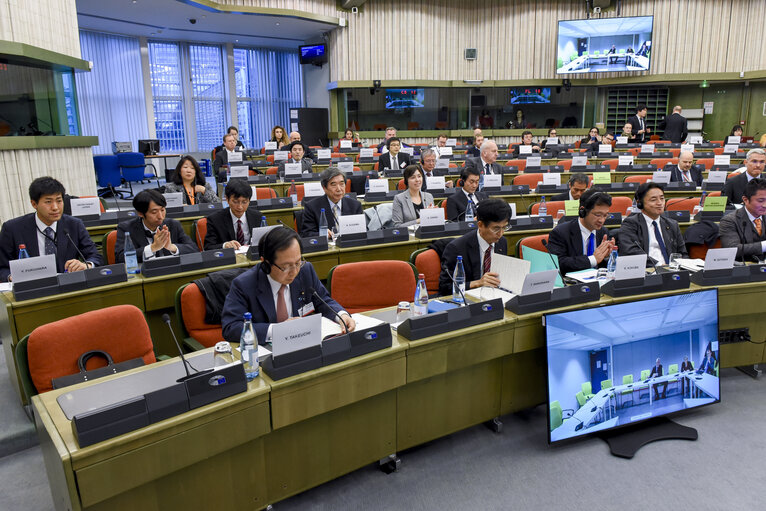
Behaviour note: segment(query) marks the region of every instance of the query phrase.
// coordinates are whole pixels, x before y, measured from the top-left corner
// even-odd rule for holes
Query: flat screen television
[[[420,108],[424,107],[424,89],[420,88],[414,89],[386,89],[386,95],[385,99],[386,103],[386,109],[401,109]]]
[[[717,289],[544,315],[544,324],[546,339],[549,442],[553,443],[636,424],[655,418],[720,401]],[[684,361],[690,362],[691,370],[682,371]],[[663,376],[657,376],[657,366],[661,366]]]
[[[155,155],[159,153],[160,149],[159,139],[143,139],[138,141],[138,151],[146,155]]]
[[[299,57],[300,64],[311,64],[320,65],[325,63],[328,61],[326,51],[326,46],[323,44],[315,44],[313,45],[304,45],[299,47],[300,56]]]
[[[649,70],[653,51],[652,44],[653,16],[642,16],[559,21],[556,70],[557,74],[614,72],[618,71],[637,72]]]
[[[512,105],[525,104],[545,104],[550,103],[551,91],[551,87],[522,87],[518,88],[510,88],[510,102]]]

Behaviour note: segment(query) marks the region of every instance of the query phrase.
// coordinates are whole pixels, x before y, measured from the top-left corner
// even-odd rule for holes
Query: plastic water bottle
[[[547,214],[547,207],[546,203],[545,196],[542,196],[541,203],[540,201],[538,212],[538,216],[546,216]]]
[[[369,174],[366,179],[364,188],[365,196],[369,193],[370,185],[370,179]]]
[[[425,282],[425,277],[423,273],[419,274],[414,297],[414,316],[423,316],[427,314],[428,310],[428,293]]]
[[[637,213],[639,212],[639,208],[637,206],[637,202],[635,198],[634,199],[632,202],[631,211],[633,213]]]
[[[255,340],[256,339],[252,324],[252,313],[246,312],[243,316],[244,321],[242,333],[240,339],[240,346],[241,358],[246,376],[247,380],[250,381],[259,376],[260,371],[257,346]]]
[[[707,194],[704,190],[701,195],[699,204],[693,208],[693,215],[697,214],[702,210],[704,206],[704,202]]]
[[[289,195],[291,198],[293,206],[296,207],[298,206],[298,195],[297,188],[295,184],[294,180],[291,180],[291,185],[289,189]]]
[[[465,216],[465,221],[467,222],[471,222],[475,220],[474,207],[473,202],[469,200],[466,207]]]
[[[327,237],[328,233],[328,224],[326,214],[323,207],[320,212],[319,225],[319,236]]]
[[[612,249],[607,265],[607,274],[609,277],[613,277],[616,269],[618,253],[617,249]]]
[[[260,227],[267,227],[268,225],[266,216],[262,216],[261,223]]]
[[[139,269],[136,250],[133,244],[129,232],[124,233],[125,240],[123,249],[125,265],[126,265],[126,272],[130,274],[135,274],[139,273]]]
[[[462,304],[464,303],[463,295],[465,291],[465,274],[462,256],[458,256],[453,276],[453,301]]]
[[[25,244],[20,244],[18,248],[18,259],[23,259],[28,258],[30,257],[27,251],[26,246]]]

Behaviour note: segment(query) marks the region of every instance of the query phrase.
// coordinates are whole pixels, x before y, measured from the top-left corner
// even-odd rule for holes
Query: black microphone
[[[450,272],[446,272],[453,284],[453,290],[456,286],[463,300],[463,304],[467,306],[468,305],[467,301],[466,296],[461,287],[457,285],[451,273]],[[466,278],[466,284],[468,283]]]
[[[553,258],[548,246],[548,241],[544,239],[541,239],[541,244],[545,247],[548,254],[556,269],[560,272],[560,269],[557,263],[555,258]]]
[[[79,248],[74,242],[68,231],[66,229],[62,229],[63,232],[69,241],[73,246],[82,260],[86,265],[87,268],[87,260]]]
[[[635,240],[631,246],[632,247],[634,246],[638,248],[641,252],[643,254],[646,256],[648,261],[653,261],[652,266],[653,267],[655,275],[657,272],[657,265],[658,261],[655,261],[654,258],[650,257],[646,251],[642,248],[638,241],[639,240]]]
[[[383,230],[384,228],[382,220],[378,213],[377,208],[378,207],[377,205],[370,209],[373,209],[378,219],[380,227],[380,230]]]
[[[691,196],[687,196],[689,197],[680,198],[667,201],[665,207],[665,211],[668,211],[668,207],[672,204],[678,203],[684,200],[695,198],[696,197]]]
[[[213,371],[212,369],[208,369],[203,371],[199,371],[192,366],[185,358],[182,350],[171,325],[170,319],[168,313],[162,315],[162,321],[167,324],[177,348],[184,367],[186,373],[186,377],[183,377],[177,380],[178,384],[198,374],[203,374],[208,373]],[[190,374],[189,368],[191,368],[196,374]]]
[[[115,200],[115,205],[119,213],[121,211],[119,206],[118,199],[118,194],[116,190],[112,184],[110,183],[108,186],[111,191],[113,196]]]
[[[348,330],[345,323],[339,313],[327,304],[318,294],[314,288],[310,287],[309,290],[311,295],[314,296],[323,304],[337,317],[338,321],[344,330],[344,334],[348,334]]]
[[[523,194],[521,190],[518,190],[518,193],[521,199],[523,208],[525,212],[528,212],[527,206],[525,201],[524,198]],[[518,212],[517,213],[518,215]]]

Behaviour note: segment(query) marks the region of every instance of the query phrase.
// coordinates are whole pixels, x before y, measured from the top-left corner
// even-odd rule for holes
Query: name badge
[[[277,150],[277,142],[275,141],[266,141],[264,145],[264,149],[268,151],[269,150],[273,151]]]
[[[599,151],[598,149],[599,154],[602,153],[611,153],[612,151],[612,146],[609,144],[599,144]]]
[[[281,161],[285,161],[288,159],[288,155],[289,155],[288,151],[275,151],[273,155],[274,157],[274,161],[276,162]]]
[[[183,207],[183,192],[174,192],[172,193],[167,193],[163,194],[166,200],[166,207],[170,208],[171,207]]]
[[[297,176],[301,175],[302,171],[302,165],[299,163],[286,163],[284,166],[285,172],[285,176]]]
[[[587,165],[587,156],[573,156],[572,159],[572,167],[586,167]]]
[[[540,167],[541,165],[541,157],[539,156],[529,156],[526,160],[526,167]]]
[[[242,158],[242,153],[238,151],[234,151],[236,152],[230,153],[228,154],[227,161],[230,163],[240,163],[243,161]]]
[[[421,210],[420,215],[420,225],[423,226],[444,225],[445,221],[445,209],[440,207],[436,208],[425,208]]]
[[[634,161],[634,157],[632,155],[628,155],[626,156],[619,156],[618,159],[618,165],[621,166],[632,166]]]
[[[561,173],[544,173],[543,176],[543,185],[555,185],[557,186],[561,184]]]
[[[321,186],[320,182],[313,181],[309,181],[304,183],[304,197],[312,197],[321,196],[325,194]]]
[[[83,198],[71,199],[70,203],[71,205],[72,216],[100,215],[100,200],[96,197],[92,198]]]
[[[532,146],[530,145],[519,145],[519,154],[532,154]]]
[[[384,193],[388,192],[389,186],[387,179],[369,179],[369,192],[376,193]]]
[[[339,147],[343,149],[349,149],[353,147],[353,141],[351,140],[346,140],[341,140],[340,143]]]
[[[317,151],[317,159],[322,160],[330,160],[331,158],[331,154],[332,154],[330,149],[320,149],[318,150]]]
[[[715,155],[714,158],[714,165],[730,165],[730,155]]]
[[[8,261],[12,280],[15,283],[57,276],[57,272],[55,254],[49,254],[40,256]]]
[[[246,178],[249,174],[249,170],[248,166],[244,165],[232,165],[229,169],[229,177],[234,177],[238,178],[242,177]]]
[[[431,177],[426,177],[426,185],[429,190],[445,190],[445,176],[433,176]]]
[[[366,232],[366,216],[363,214],[359,214],[355,215],[341,215],[339,218],[339,234],[342,235],[347,234],[362,233]]]
[[[300,317],[304,317],[314,313],[315,309],[313,302],[310,302],[305,305],[299,309],[299,315]]]
[[[502,180],[503,176],[499,174],[493,174],[489,175],[484,175],[484,187],[498,187],[498,188],[502,186]]]

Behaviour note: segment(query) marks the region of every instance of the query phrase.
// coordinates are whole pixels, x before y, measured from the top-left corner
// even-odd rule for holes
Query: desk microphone
[[[314,288],[309,288],[310,295],[315,297],[331,311],[337,318],[339,323],[343,328],[344,334],[348,334],[348,330],[346,325],[339,313],[327,304],[316,291]]]
[[[75,249],[82,260],[86,265],[87,268],[87,260],[79,248],[74,242],[68,231],[66,229],[62,229],[62,230],[66,237]]]
[[[556,269],[560,272],[560,269],[557,263],[555,258],[553,258],[551,253],[549,249],[547,240],[543,239],[541,239],[541,244],[545,247],[548,254]]]
[[[653,261],[652,266],[654,270],[654,273],[657,274],[657,261],[654,260],[654,258],[650,257],[647,252],[643,249],[637,240],[635,240],[631,246],[631,247],[635,246],[636,247],[640,250],[640,252],[646,256],[648,261]]]
[[[524,199],[523,193],[520,188],[518,191],[518,193],[521,199],[523,208],[525,212],[528,212],[526,202]]]
[[[380,227],[379,229],[382,230],[384,229],[383,223],[381,218],[377,210],[378,205],[377,207],[377,205],[372,208],[371,208],[375,213],[378,219]]]
[[[467,306],[468,304],[465,293],[464,292],[461,287],[457,285],[451,273],[450,272],[446,272],[446,273],[450,279],[453,284],[453,290],[456,286],[463,300],[463,304]],[[466,277],[466,283],[468,282]]]
[[[171,325],[169,316],[167,313],[162,315],[162,321],[167,324],[179,353],[181,359],[187,376],[175,380],[179,383],[198,375],[213,372],[213,369],[207,369],[203,371],[200,371],[194,368],[185,358],[182,350]],[[193,369],[194,374],[190,373],[189,368]]]
[[[673,204],[682,202],[682,201],[694,198],[696,198],[692,196],[688,196],[688,197],[681,198],[670,200],[666,203],[665,207],[665,211],[668,211],[668,207]]]

